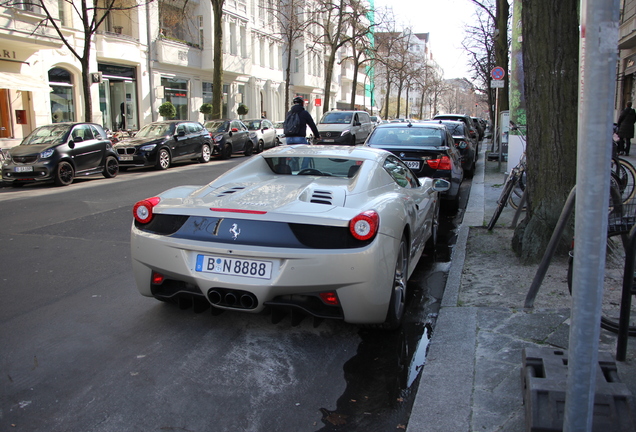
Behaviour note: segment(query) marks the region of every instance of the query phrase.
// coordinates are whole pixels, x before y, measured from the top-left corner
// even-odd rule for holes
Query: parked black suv
[[[136,133],[134,137],[120,142],[115,145],[122,168],[133,167],[153,166],[161,170],[169,168],[172,163],[177,161],[198,160],[203,163],[207,163],[211,156],[212,140],[208,131],[199,122],[181,120],[153,122],[143,127]]]
[[[119,171],[117,156],[112,147],[111,142],[103,128],[99,124],[79,122],[64,122],[39,127],[32,131],[19,145],[12,148],[6,153],[6,159],[2,167],[2,179],[16,187],[29,183],[53,181],[57,186],[63,186],[70,185],[75,177],[96,174],[101,174],[107,178],[115,177]]]

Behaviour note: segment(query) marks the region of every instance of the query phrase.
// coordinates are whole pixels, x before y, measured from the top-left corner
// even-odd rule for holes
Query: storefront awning
[[[20,74],[8,72],[0,72],[0,88],[25,91],[50,91],[50,88],[47,83],[32,77],[27,76]]]

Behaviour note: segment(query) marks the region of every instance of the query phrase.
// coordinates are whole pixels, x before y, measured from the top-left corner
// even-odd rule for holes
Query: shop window
[[[49,84],[51,88],[50,98],[52,123],[60,122],[75,121],[75,110],[73,84],[72,75],[66,70],[62,68],[53,68],[48,72]]]
[[[184,79],[171,78],[161,77],[161,84],[164,88],[164,92],[165,100],[170,102],[175,106],[177,114],[174,119],[179,120],[186,120],[189,118],[188,101],[188,80]]]

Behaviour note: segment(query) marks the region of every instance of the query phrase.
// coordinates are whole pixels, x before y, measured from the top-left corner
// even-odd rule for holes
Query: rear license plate
[[[34,171],[34,167],[32,166],[16,166],[14,172],[32,172]]]
[[[273,263],[269,261],[262,261],[238,258],[232,258],[204,255],[197,255],[195,271],[202,272],[229,275],[265,279],[271,279],[271,275]]]
[[[405,163],[410,169],[419,170],[420,168],[420,162],[418,161],[405,161]]]
[[[131,161],[133,160],[133,156],[119,156],[119,160],[122,161]]]
[[[332,139],[320,139],[324,142],[333,142],[336,140]]]

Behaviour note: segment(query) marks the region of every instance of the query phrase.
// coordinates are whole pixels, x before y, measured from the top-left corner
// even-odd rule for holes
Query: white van
[[[372,122],[368,113],[364,111],[344,111],[334,110],[324,114],[317,125],[321,138],[314,144],[335,144],[352,145],[363,144],[368,136],[374,128],[374,123]]]

